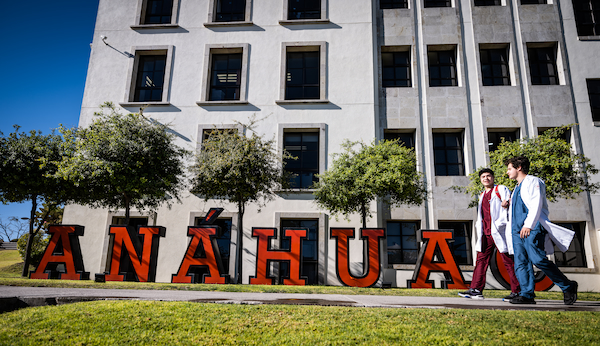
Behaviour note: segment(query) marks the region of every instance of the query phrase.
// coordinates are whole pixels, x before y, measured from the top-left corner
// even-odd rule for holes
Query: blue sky
[[[99,0],[72,0],[50,1],[33,0],[31,1],[3,1],[2,9],[4,14],[3,19],[0,23],[0,65],[3,69],[0,86],[0,131],[6,135],[13,131],[13,124],[19,124],[22,130],[40,130],[46,134],[61,124],[68,126],[76,126],[78,122],[96,16]],[[30,203],[0,205],[0,218],[5,219],[10,216],[24,217],[29,215]]]

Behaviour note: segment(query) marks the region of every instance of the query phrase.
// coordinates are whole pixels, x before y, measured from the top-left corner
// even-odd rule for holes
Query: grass
[[[85,303],[29,308],[3,314],[0,329],[0,345],[33,345],[59,344],[68,345],[179,345],[197,344],[210,345],[234,344],[249,345],[320,345],[367,344],[372,345],[423,344],[458,345],[462,344],[519,345],[581,345],[600,344],[600,313],[586,312],[508,311],[445,309],[387,309],[307,306],[206,304],[185,302],[131,301],[97,301]]]

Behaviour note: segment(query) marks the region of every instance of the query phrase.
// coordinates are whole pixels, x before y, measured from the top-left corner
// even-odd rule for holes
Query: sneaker
[[[528,298],[519,295],[512,299],[510,301],[511,304],[536,304],[534,298]]]
[[[564,292],[564,304],[567,305],[573,305],[577,299],[577,295],[578,283],[574,281],[572,281],[572,286],[569,290]]]
[[[507,301],[510,302],[510,301],[518,296],[518,293],[513,292],[512,291],[509,295],[504,297],[503,300],[503,301]]]
[[[469,288],[467,291],[459,292],[458,295],[465,298],[476,299],[478,299],[481,300],[485,298],[483,296],[480,290]]]

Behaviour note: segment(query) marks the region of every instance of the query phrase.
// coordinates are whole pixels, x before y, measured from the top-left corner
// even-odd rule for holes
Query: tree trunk
[[[236,271],[237,276],[236,283],[241,284],[242,282],[242,268],[243,260],[242,262],[243,244],[243,217],[245,209],[243,202],[238,202],[238,223],[237,228],[238,226],[237,238]]]
[[[28,277],[29,266],[30,264],[31,250],[35,234],[33,229],[35,217],[35,212],[37,209],[37,195],[32,195],[32,208],[30,213],[29,226],[29,234],[26,248],[23,268],[22,273],[22,277]]]
[[[126,195],[124,195],[125,211],[125,225],[128,226],[129,226],[130,216],[130,200],[128,196]]]
[[[362,226],[364,228],[366,228],[366,219],[367,215],[366,210],[366,205],[363,203],[361,207]]]

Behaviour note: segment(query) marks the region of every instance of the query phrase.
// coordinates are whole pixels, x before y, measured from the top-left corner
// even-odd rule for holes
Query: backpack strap
[[[494,190],[498,198],[502,201],[502,198],[498,190],[498,185],[496,185]]]

